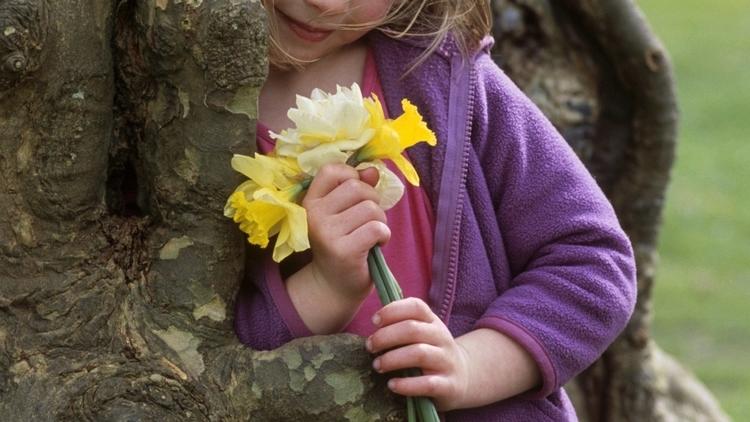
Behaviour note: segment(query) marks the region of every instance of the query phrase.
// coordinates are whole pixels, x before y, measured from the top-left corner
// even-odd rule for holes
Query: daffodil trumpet
[[[374,132],[372,139],[356,152],[356,161],[367,161],[377,159],[389,159],[394,163],[412,185],[419,186],[419,177],[413,166],[403,154],[406,149],[420,142],[425,142],[432,146],[436,145],[437,140],[435,134],[429,129],[415,106],[404,98],[401,103],[404,113],[394,120],[385,118],[383,108],[377,96],[373,94],[371,98],[365,99],[364,104],[370,115],[370,126]]]

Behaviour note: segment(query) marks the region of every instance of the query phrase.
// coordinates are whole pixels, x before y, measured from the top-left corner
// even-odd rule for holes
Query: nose
[[[350,2],[350,0],[304,0],[306,4],[310,6],[319,10],[321,14],[330,15],[336,15],[345,13]]]

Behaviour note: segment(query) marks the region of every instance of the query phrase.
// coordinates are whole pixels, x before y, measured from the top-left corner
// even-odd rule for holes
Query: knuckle
[[[319,169],[318,174],[323,173],[324,175],[328,175],[335,174],[338,170],[338,165],[335,163],[328,163],[326,164],[325,164]]]
[[[421,300],[415,297],[410,297],[405,300],[407,300],[407,304],[411,310],[415,311],[419,311],[422,309],[420,304]]]
[[[424,301],[419,298],[413,298],[413,302],[412,306],[414,306],[415,311],[417,311],[419,315],[423,316],[429,314],[431,311],[429,307]]]
[[[365,206],[366,208],[371,214],[378,215],[380,214],[382,210],[379,206],[374,200],[369,199],[364,201]]]
[[[409,321],[405,321],[405,330],[406,334],[412,337],[416,335],[420,332],[420,325],[417,321],[413,320],[407,320]]]
[[[313,210],[308,213],[307,222],[308,220],[309,231],[313,232],[317,232],[317,228],[325,227],[325,222],[321,215]]]
[[[428,393],[428,395],[434,395],[438,392],[439,388],[439,381],[437,377],[433,376],[428,376],[425,380],[425,388]]]
[[[376,221],[376,225],[378,233],[383,239],[387,240],[389,239],[391,235],[391,231],[389,227],[384,223],[380,221]]]
[[[414,297],[409,297],[405,299],[404,298],[405,303],[409,306],[411,307],[415,307],[418,300],[418,298]]]
[[[348,179],[342,183],[343,187],[348,191],[352,192],[357,190],[360,186],[360,182],[354,178],[350,178]]]
[[[417,361],[423,364],[426,362],[429,357],[430,353],[429,347],[425,344],[421,343],[416,345],[415,346],[414,351],[415,357]]]
[[[369,238],[378,239],[382,238],[385,232],[384,228],[382,227],[383,223],[375,220],[369,221],[363,226]]]
[[[360,203],[360,207],[363,209],[363,212],[368,219],[370,220],[383,221],[384,214],[378,205],[374,201],[370,200],[365,200]]]
[[[334,169],[332,165],[333,164],[326,164],[321,167],[318,170],[314,177],[314,179],[323,179],[331,177],[333,174]]]

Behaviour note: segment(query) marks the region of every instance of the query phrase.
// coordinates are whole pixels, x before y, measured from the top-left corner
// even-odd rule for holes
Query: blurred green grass
[[[724,408],[735,421],[750,420],[750,190],[750,20],[750,0],[723,0],[712,2],[701,0],[640,0],[638,4],[667,48],[673,60],[682,117],[676,163],[668,195],[660,243],[661,258],[654,293],[654,334],[658,343],[696,373],[716,395]]]

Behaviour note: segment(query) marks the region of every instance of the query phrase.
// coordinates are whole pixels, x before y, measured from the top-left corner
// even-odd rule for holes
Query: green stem
[[[408,422],[417,422],[417,418],[414,400],[414,397],[407,397],[407,418]]]
[[[370,274],[381,302],[384,306],[392,302],[403,298],[403,293],[396,279],[390,270],[383,255],[380,247],[376,245],[368,252],[368,266]],[[407,416],[409,422],[415,421],[426,422],[439,422],[439,417],[435,406],[431,399],[427,397],[407,397]],[[406,376],[421,376],[421,371],[417,368],[413,368],[404,371]]]
[[[381,273],[378,268],[378,265],[375,259],[371,253],[369,253],[367,258],[368,262],[368,266],[373,283],[375,285],[376,291],[382,304],[385,305],[391,302],[391,299],[388,295],[388,291],[384,285],[383,279]]]
[[[376,265],[376,270],[380,275],[387,294],[391,302],[397,300],[403,299],[403,294],[400,286],[390,270],[386,262],[381,249],[377,244],[370,251],[368,255],[372,257]],[[387,303],[383,303],[385,306]]]

